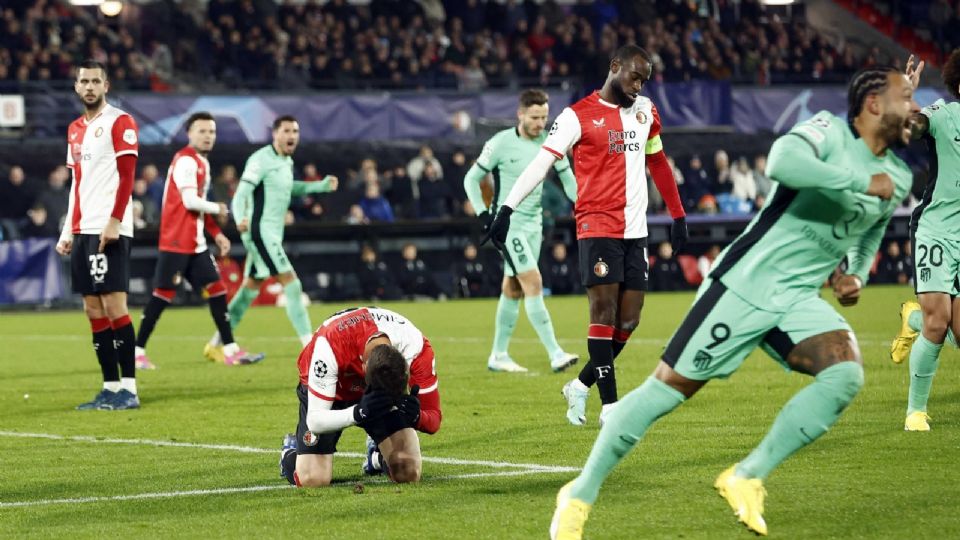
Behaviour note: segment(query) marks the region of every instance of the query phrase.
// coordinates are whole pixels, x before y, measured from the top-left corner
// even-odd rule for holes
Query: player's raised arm
[[[301,181],[294,181],[291,193],[292,196],[301,196],[309,194],[324,193],[336,191],[338,187],[338,177],[331,175],[327,175],[322,180],[313,182]]]
[[[871,175],[866,172],[824,162],[833,146],[843,144],[842,138],[835,130],[848,129],[845,125],[838,125],[837,119],[826,113],[819,113],[813,118],[796,126],[792,130],[775,141],[769,153],[766,174],[771,178],[792,189],[818,188],[822,189],[851,190],[862,193],[868,193],[871,186]],[[890,183],[890,192],[885,198],[892,196],[892,183]]]

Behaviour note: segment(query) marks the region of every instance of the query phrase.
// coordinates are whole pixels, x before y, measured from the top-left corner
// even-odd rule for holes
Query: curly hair
[[[942,79],[951,95],[956,99],[960,99],[960,47],[952,52],[944,64],[942,71]]]

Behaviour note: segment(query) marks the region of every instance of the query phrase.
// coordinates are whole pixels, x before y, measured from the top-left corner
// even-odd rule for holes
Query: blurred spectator
[[[446,181],[451,184],[452,189],[451,192],[452,199],[456,202],[467,200],[466,194],[463,185],[462,179],[470,168],[470,164],[463,149],[459,148],[455,148],[449,159],[442,162],[442,166],[446,173]],[[457,216],[461,214],[459,204],[454,204]]]
[[[134,181],[133,194],[133,200],[141,203],[141,217],[146,225],[154,225],[159,224],[160,216],[159,208],[155,206],[154,202],[148,193],[147,181],[143,179],[137,179]]]
[[[757,188],[752,171],[746,157],[740,157],[736,162],[734,167],[730,172],[730,178],[733,187],[731,193],[735,198],[753,203],[757,196]]]
[[[707,278],[713,266],[716,259],[719,255],[721,251],[720,245],[712,245],[705,253],[698,258],[697,262],[699,274],[705,279]]]
[[[542,209],[543,237],[549,241],[553,236],[553,233],[557,219],[571,216],[572,212],[572,204],[566,196],[557,178],[553,177],[543,181],[542,202]],[[546,253],[541,253],[542,260],[545,257]]]
[[[393,170],[390,176],[390,185],[386,192],[387,198],[395,212],[395,217],[402,219],[414,219],[416,216],[416,206],[413,193],[413,185],[405,167],[401,166],[397,166]]]
[[[703,169],[702,162],[699,156],[695,154],[690,158],[689,167],[683,174],[683,183],[680,187],[680,192],[683,202],[685,208],[698,208],[700,203],[704,196],[711,194],[711,182],[707,172]]]
[[[881,254],[876,273],[873,279],[874,283],[893,283],[904,284],[909,282],[910,272],[907,268],[905,258],[901,251],[899,243],[895,240],[889,242],[885,251]]]
[[[155,208],[162,208],[162,201],[165,187],[165,183],[164,179],[160,177],[158,168],[153,164],[145,164],[141,170],[141,174],[140,179],[146,183],[146,194],[148,198],[152,200]]]
[[[710,215],[718,213],[719,210],[717,198],[711,194],[707,193],[700,198],[695,207],[698,213]]]
[[[368,224],[370,221],[366,216],[362,208],[358,203],[350,206],[348,213],[344,220],[347,224],[356,225]]]
[[[565,295],[580,292],[580,283],[577,268],[569,259],[566,245],[561,242],[557,242],[552,246],[547,264],[547,271],[545,276],[546,284],[552,295]]]
[[[480,59],[475,55],[471,56],[466,66],[459,70],[458,75],[458,85],[460,90],[466,92],[478,92],[484,90],[487,86],[486,76],[480,66]]]
[[[658,291],[671,291],[680,290],[686,288],[686,284],[680,266],[673,257],[672,245],[668,242],[662,242],[658,248],[658,254],[655,259],[649,273],[650,289]]]
[[[144,206],[140,200],[134,199],[131,203],[133,226],[135,230],[140,230],[145,228],[149,225],[144,218]]]
[[[715,195],[722,193],[730,193],[732,190],[732,185],[731,172],[728,155],[724,150],[720,149],[715,152],[714,161],[714,166],[713,183],[710,192]]]
[[[659,191],[656,187],[652,179],[652,175],[647,173],[648,185],[648,213],[661,213],[666,210],[664,201]],[[679,190],[682,189],[684,182],[683,174],[677,166],[673,157],[668,156],[667,161]]]
[[[439,161],[437,160],[431,147],[427,145],[422,145],[417,156],[411,159],[407,166],[407,174],[411,180],[413,196],[414,201],[419,202],[420,197],[419,184],[427,164],[432,164],[437,178],[443,179],[443,170]]]
[[[49,173],[47,186],[42,190],[36,200],[46,209],[48,221],[59,229],[61,229],[68,209],[70,190],[68,185],[69,175],[68,169],[63,165],[58,165]]]
[[[28,217],[21,229],[21,237],[26,238],[50,238],[59,236],[59,231],[56,224],[48,221],[48,214],[44,206],[39,202],[26,212]]]
[[[463,251],[463,258],[455,264],[454,272],[458,293],[465,298],[488,297],[496,295],[498,291],[491,279],[493,275],[490,270],[478,256],[477,246],[468,242]]]
[[[216,177],[212,186],[212,199],[215,201],[230,204],[239,182],[237,170],[234,165],[228,164],[222,167],[218,176]]]
[[[772,181],[767,177],[765,172],[766,164],[766,155],[757,155],[754,160],[753,176],[756,187],[756,205],[758,208],[763,206],[772,188]]]
[[[310,194],[301,197],[293,203],[292,207],[298,220],[306,220],[315,221],[320,219],[324,212],[323,206],[321,204],[317,195]],[[303,169],[303,181],[319,181],[323,179],[314,163],[307,163]]]
[[[399,290],[393,279],[393,275],[384,262],[378,260],[378,256],[376,252],[370,245],[364,244],[361,250],[361,266],[357,274],[360,284],[363,298],[369,300],[397,299],[401,296]]]
[[[376,181],[366,184],[364,196],[359,202],[359,206],[363,213],[369,221],[378,222],[393,222],[395,218],[391,207],[388,201],[380,194],[380,186]]]
[[[26,179],[25,173],[22,167],[15,165],[9,169],[6,181],[0,181],[0,219],[6,219],[21,220],[27,216],[27,212],[32,206],[36,198],[36,194]]]
[[[452,189],[437,172],[432,163],[428,162],[424,167],[421,178],[418,184],[420,192],[419,205],[419,218],[424,219],[433,219],[446,218],[450,216],[450,204],[452,197]]]
[[[402,292],[407,298],[426,297],[439,298],[440,291],[431,273],[424,262],[418,258],[417,248],[414,244],[408,243],[403,246],[401,254],[403,258],[398,276],[399,284]]]

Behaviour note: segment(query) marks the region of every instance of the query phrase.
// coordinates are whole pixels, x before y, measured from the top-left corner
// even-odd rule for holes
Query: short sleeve
[[[787,134],[800,137],[812,147],[818,159],[822,160],[826,158],[831,149],[843,147],[840,131],[846,127],[839,119],[828,112],[822,111],[808,120],[796,124]]]
[[[942,99],[938,99],[935,103],[921,109],[921,113],[928,118],[929,124],[928,133],[936,138],[939,124],[943,122],[947,114],[946,105],[945,101]]]
[[[182,191],[185,189],[197,189],[197,178],[198,166],[196,160],[188,156],[180,156],[175,162],[173,166],[173,180],[179,190]]]
[[[260,152],[256,152],[248,158],[241,176],[241,181],[250,183],[254,186],[258,186],[262,181],[264,169],[260,156]]]
[[[498,143],[501,137],[495,136],[485,143],[481,152],[476,161],[477,165],[486,172],[489,172],[496,168],[499,163],[499,158],[496,154]]]
[[[331,345],[325,337],[316,337],[310,363],[308,382],[308,389],[311,394],[327,401],[333,401],[336,394],[339,367]]]
[[[567,107],[561,113],[555,120],[542,147],[559,159],[563,158],[573,145],[577,143],[581,136],[581,129],[579,120],[576,114],[571,108]]]
[[[138,155],[138,129],[133,117],[127,114],[123,114],[115,119],[112,129],[112,137],[115,154],[118,157],[124,155]]]

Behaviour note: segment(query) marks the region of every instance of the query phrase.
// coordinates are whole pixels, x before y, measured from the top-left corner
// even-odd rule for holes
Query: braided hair
[[[960,49],[955,49],[950,55],[944,65],[942,72],[942,79],[951,95],[960,100]]]
[[[899,74],[900,70],[888,65],[865,67],[854,74],[848,87],[848,121],[852,122],[861,113],[865,100],[869,95],[881,93],[886,89],[889,83],[889,73]]]

